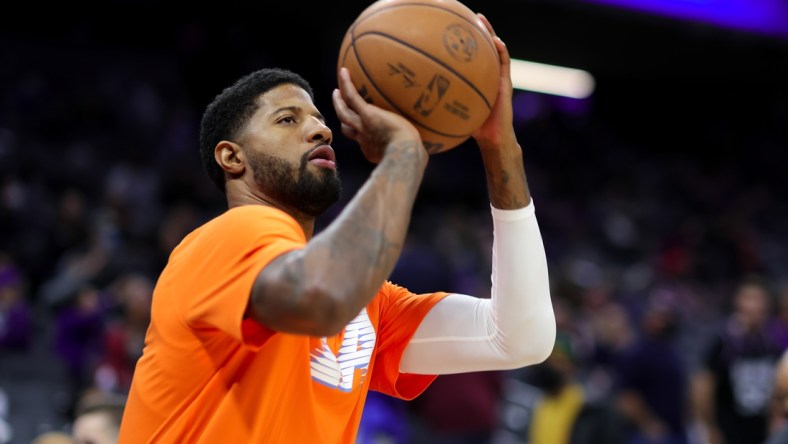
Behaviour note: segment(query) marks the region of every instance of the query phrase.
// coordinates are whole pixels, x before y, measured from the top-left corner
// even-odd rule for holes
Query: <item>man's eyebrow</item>
[[[296,106],[284,106],[286,107],[281,107],[272,112],[271,115],[274,115],[284,111],[289,111],[294,113],[298,113],[300,111],[300,107]]]

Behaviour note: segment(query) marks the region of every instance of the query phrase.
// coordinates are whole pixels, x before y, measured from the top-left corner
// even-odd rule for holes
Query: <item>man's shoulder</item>
[[[261,205],[245,205],[228,209],[207,221],[186,235],[173,251],[176,256],[185,252],[197,250],[205,247],[214,248],[218,245],[231,246],[239,244],[245,244],[251,239],[266,234],[304,240],[304,234],[299,224],[288,214],[281,210],[272,207]]]

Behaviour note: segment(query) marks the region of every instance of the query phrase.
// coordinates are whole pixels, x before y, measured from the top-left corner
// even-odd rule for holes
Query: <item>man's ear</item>
[[[236,177],[242,175],[245,169],[245,159],[239,145],[233,142],[225,141],[221,141],[215,146],[214,155],[216,161],[223,170],[231,176]]]

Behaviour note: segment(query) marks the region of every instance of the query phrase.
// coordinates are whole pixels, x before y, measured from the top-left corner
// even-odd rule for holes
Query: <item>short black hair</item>
[[[216,162],[214,156],[214,149],[221,140],[233,140],[245,126],[256,111],[258,106],[257,98],[266,92],[282,84],[293,84],[305,90],[314,101],[314,96],[311,86],[303,77],[289,70],[280,68],[263,68],[246,75],[237,80],[234,84],[224,89],[207,107],[201,119],[200,136],[200,151],[203,167],[209,177],[221,191],[225,191],[225,180],[224,171]]]

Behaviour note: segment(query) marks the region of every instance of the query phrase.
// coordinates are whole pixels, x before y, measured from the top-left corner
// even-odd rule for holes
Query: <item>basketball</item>
[[[475,13],[457,0],[378,0],[363,10],[347,30],[341,43],[337,69],[346,66],[357,89],[367,102],[397,113],[409,119],[420,132],[425,147],[430,154],[444,152],[456,147],[467,139],[489,116],[498,92],[500,71],[499,58],[490,33]]]

